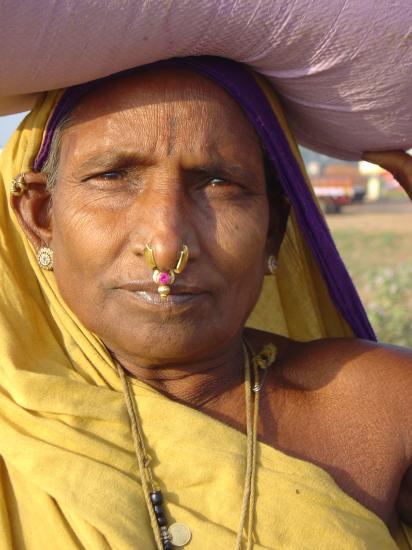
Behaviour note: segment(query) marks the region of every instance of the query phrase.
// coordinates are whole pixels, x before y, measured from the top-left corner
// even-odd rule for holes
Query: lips
[[[194,294],[186,293],[174,294],[170,293],[167,298],[163,298],[156,292],[137,291],[132,294],[140,300],[148,304],[155,306],[160,306],[166,308],[170,308],[170,307],[188,304],[195,301],[204,296],[204,294]]]
[[[123,291],[139,303],[142,307],[151,309],[154,308],[158,310],[167,311],[171,312],[176,309],[180,311],[199,305],[206,298],[210,295],[210,291],[196,285],[181,282],[177,282],[170,286],[170,293],[166,298],[162,298],[157,291],[157,285],[151,281],[129,281],[118,286],[117,289]]]
[[[157,286],[153,282],[143,281],[132,281],[119,285],[118,289],[119,288],[126,290],[130,292],[135,293],[157,294]],[[170,292],[169,296],[197,295],[206,293],[208,291],[198,286],[194,285],[184,284],[176,282],[170,286]]]

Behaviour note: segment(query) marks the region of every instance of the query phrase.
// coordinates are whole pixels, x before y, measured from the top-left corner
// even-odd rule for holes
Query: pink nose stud
[[[175,279],[175,275],[174,275],[173,271],[166,272],[155,269],[153,272],[153,280],[155,284],[159,285],[157,290],[161,297],[162,298],[166,298],[170,293],[170,285],[174,284]]]
[[[167,285],[172,284],[172,277],[166,272],[160,272],[157,278],[158,282],[163,285]]]
[[[158,285],[158,292],[161,298],[166,298],[170,293],[170,287],[175,281],[175,274],[178,274],[182,272],[186,266],[189,255],[189,248],[184,244],[180,253],[179,259],[175,267],[168,271],[160,271],[157,266],[155,259],[153,250],[150,244],[146,244],[144,251],[144,256],[147,264],[153,271],[153,282]]]

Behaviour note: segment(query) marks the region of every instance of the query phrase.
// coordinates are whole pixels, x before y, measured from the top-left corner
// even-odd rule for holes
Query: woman
[[[1,171],[6,187],[13,177],[10,212],[3,196],[2,240],[2,355],[1,430],[2,478],[2,548],[77,548],[168,548],[180,544],[192,548],[397,548],[393,536],[405,547],[407,532],[397,523],[398,512],[406,523],[412,521],[409,490],[412,437],[410,410],[411,353],[362,340],[333,338],[354,335],[373,338],[370,327],[308,191],[293,152],[279,128],[271,107],[285,123],[268,89],[266,97],[246,70],[228,61],[207,58],[172,61],[43,98],[4,152]],[[289,208],[272,176],[274,168],[292,207],[285,236],[284,231]],[[292,337],[244,327],[251,314],[251,323]]]

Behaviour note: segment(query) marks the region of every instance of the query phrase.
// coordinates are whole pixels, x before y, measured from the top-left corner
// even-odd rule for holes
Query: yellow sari
[[[61,94],[54,91],[43,96],[15,133],[0,158],[0,264],[0,548],[13,550],[78,549],[154,549],[155,545],[139,479],[139,473],[121,383],[112,360],[97,337],[85,329],[61,299],[53,274],[39,269],[34,252],[23,233],[9,205],[9,189],[12,177],[31,168],[44,136],[46,125]],[[171,518],[189,525],[193,536],[187,548],[198,550],[234,548],[238,526],[245,472],[245,435],[193,409],[180,405],[134,379],[132,385],[153,460],[153,469],[167,501]],[[310,463],[290,457],[269,446],[259,443],[254,549],[387,550],[398,548],[382,521],[342,491],[327,472]],[[292,211],[279,261],[279,273],[266,281],[261,298],[251,318],[250,325],[301,340],[351,335],[350,329],[332,303],[322,277],[298,227]],[[265,90],[303,171],[300,156],[273,93]],[[400,532],[399,547],[408,548],[404,534]]]

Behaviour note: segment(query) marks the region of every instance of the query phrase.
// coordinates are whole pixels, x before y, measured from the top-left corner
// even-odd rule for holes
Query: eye
[[[219,187],[233,185],[232,182],[222,178],[216,178],[211,178],[209,181],[209,185],[212,187]]]
[[[89,184],[94,187],[107,191],[115,190],[119,190],[129,188],[131,184],[130,174],[123,170],[110,170],[104,172],[93,174],[87,177],[83,181]]]
[[[229,177],[223,176],[213,176],[207,177],[205,182],[201,188],[208,201],[218,202],[225,201],[232,201],[239,200],[248,194],[243,184],[233,180]]]
[[[98,179],[108,181],[114,181],[118,180],[123,179],[125,174],[123,172],[117,171],[113,171],[109,172],[106,172],[92,176],[90,179]]]

